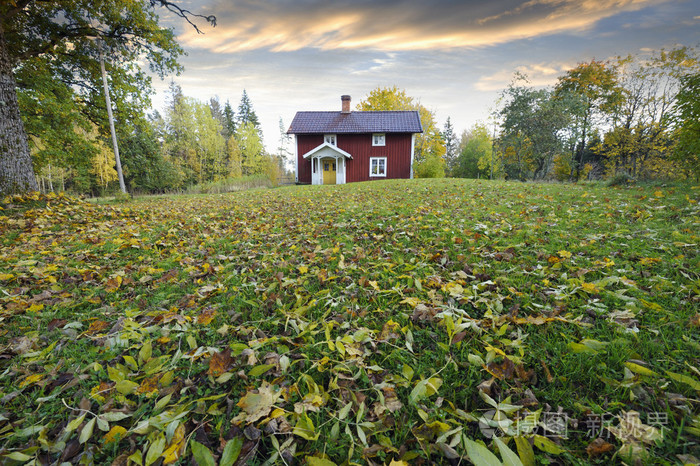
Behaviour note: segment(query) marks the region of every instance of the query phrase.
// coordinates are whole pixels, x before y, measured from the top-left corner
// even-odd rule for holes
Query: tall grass
[[[272,187],[273,185],[268,176],[264,175],[251,175],[240,178],[229,178],[217,181],[208,182],[195,185],[190,187],[185,190],[185,194],[217,194],[240,191],[262,187]]]

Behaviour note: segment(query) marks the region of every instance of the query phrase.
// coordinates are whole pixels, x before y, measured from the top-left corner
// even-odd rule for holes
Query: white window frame
[[[387,157],[369,157],[369,177],[387,177]],[[383,160],[383,169],[384,167],[383,173],[373,174],[373,166],[376,160],[377,168],[379,168],[379,161]]]
[[[372,136],[372,146],[385,146],[386,144],[386,134],[384,133],[373,133]]]
[[[335,134],[324,134],[324,143],[327,143],[333,146],[337,147],[337,135]]]

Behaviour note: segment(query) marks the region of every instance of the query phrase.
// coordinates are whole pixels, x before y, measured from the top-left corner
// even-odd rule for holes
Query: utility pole
[[[121,191],[125,194],[127,193],[125,186],[120,159],[118,146],[114,124],[107,78],[104,62],[102,47],[102,43],[98,42],[100,61],[101,72],[102,76],[107,110],[110,129],[115,157],[116,167]]]

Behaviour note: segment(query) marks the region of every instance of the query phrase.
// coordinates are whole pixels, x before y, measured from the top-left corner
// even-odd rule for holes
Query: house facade
[[[287,133],[295,135],[295,179],[298,184],[342,184],[350,182],[386,179],[412,178],[415,134],[423,132],[418,112],[414,111],[383,111],[351,112],[350,107],[350,96],[345,95],[341,97],[342,106],[340,112],[297,112]]]

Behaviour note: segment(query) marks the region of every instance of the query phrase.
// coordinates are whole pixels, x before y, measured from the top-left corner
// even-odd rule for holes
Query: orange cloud
[[[513,0],[482,2],[439,0],[429,2],[388,0],[380,3],[363,0],[339,2],[311,1],[253,0],[232,2],[221,0],[211,8],[218,16],[218,26],[203,36],[189,29],[179,38],[186,47],[206,49],[218,53],[230,53],[260,49],[282,52],[314,47],[323,50],[369,48],[386,51],[396,51],[480,47],[556,33],[585,31],[601,20],[622,12],[635,10],[667,0],[531,0],[519,3]]]

